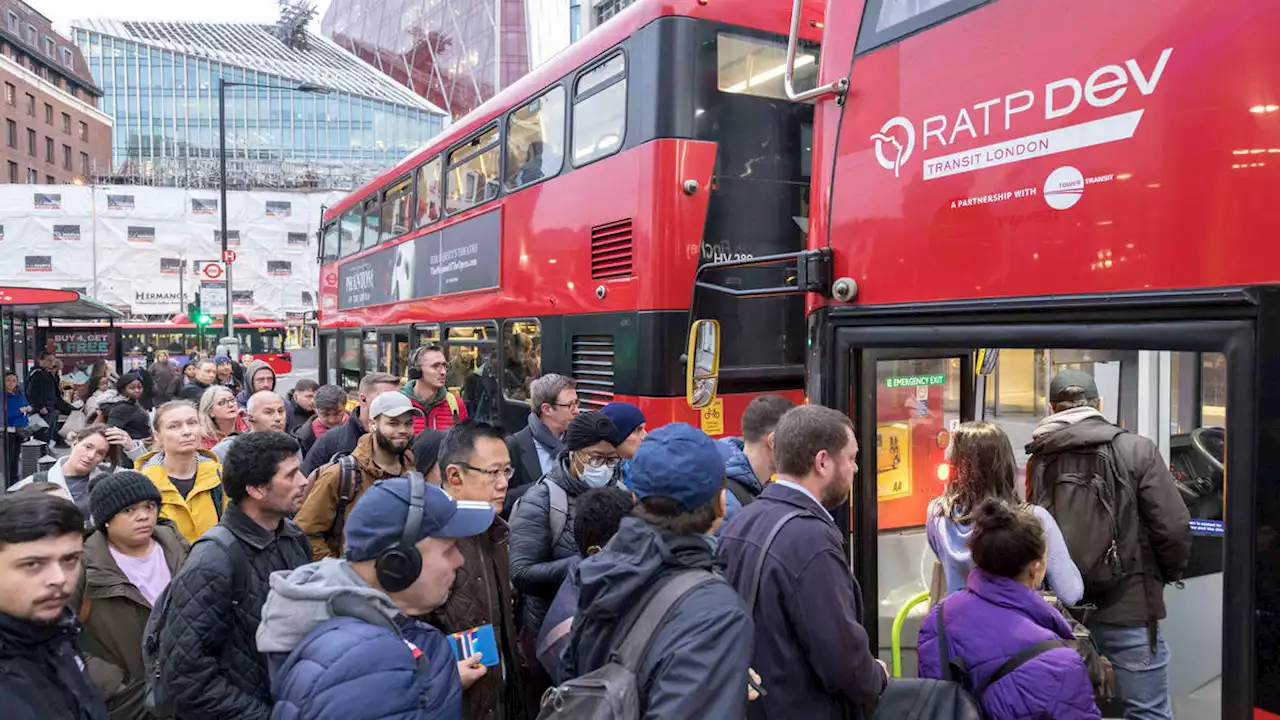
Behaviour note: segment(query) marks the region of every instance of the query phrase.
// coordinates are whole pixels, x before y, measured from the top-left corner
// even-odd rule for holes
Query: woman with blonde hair
[[[952,468],[951,477],[942,496],[934,499],[928,506],[926,527],[928,542],[945,571],[947,594],[964,589],[967,576],[975,565],[968,544],[973,528],[973,515],[985,501],[994,500],[1011,507],[1023,505],[1015,484],[1016,465],[1010,439],[1000,427],[991,422],[968,422],[960,425],[952,435],[952,443],[947,452]],[[1041,506],[1025,506],[1044,526],[1048,549],[1046,579],[1058,598],[1066,605],[1078,604],[1083,595],[1083,583],[1079,571],[1072,560],[1060,530],[1050,513]]]
[[[203,430],[196,408],[189,401],[173,400],[156,409],[153,422],[153,435],[158,449],[139,458],[136,464],[137,469],[153,483],[161,495],[160,516],[172,521],[188,542],[193,542],[219,521],[227,501],[221,482],[221,466],[213,452],[200,447]]]
[[[233,392],[225,386],[214,385],[205,390],[201,397],[198,409],[199,419],[202,431],[201,447],[206,450],[212,448],[231,434],[247,432],[249,428]]]

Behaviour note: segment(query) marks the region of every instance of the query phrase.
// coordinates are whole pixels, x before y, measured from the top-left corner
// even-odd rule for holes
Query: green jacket
[[[83,628],[81,643],[90,677],[106,699],[111,720],[147,720],[151,717],[145,708],[146,675],[141,654],[145,628],[152,607],[120,569],[110,552],[104,531],[96,531],[85,540],[82,575],[69,606],[79,615]],[[171,522],[161,519],[153,531],[153,537],[162,549],[171,573],[176,575],[191,546]]]

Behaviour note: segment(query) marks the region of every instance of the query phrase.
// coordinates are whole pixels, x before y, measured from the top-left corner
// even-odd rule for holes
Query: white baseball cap
[[[418,408],[402,393],[395,391],[381,393],[370,405],[370,417],[375,419],[381,416],[398,417],[407,413],[412,413],[421,417],[425,414]]]

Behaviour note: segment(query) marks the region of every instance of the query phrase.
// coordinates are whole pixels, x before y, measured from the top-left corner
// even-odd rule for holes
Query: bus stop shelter
[[[119,366],[119,335],[116,321],[124,317],[121,312],[72,290],[0,286],[0,367],[16,372],[21,383],[25,384],[28,370],[46,347],[52,345],[51,350],[59,350],[57,336],[50,337],[55,320],[76,322],[78,335],[67,335],[61,348],[67,357],[102,357]],[[0,469],[4,470],[6,487],[19,479],[9,477],[11,445],[0,442]],[[44,345],[36,345],[42,321],[46,321],[47,329],[43,334]],[[5,438],[9,433],[9,428],[4,426]],[[100,326],[86,325],[99,322]]]

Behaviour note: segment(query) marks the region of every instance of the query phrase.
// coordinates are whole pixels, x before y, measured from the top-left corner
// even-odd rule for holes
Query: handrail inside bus
[[[793,0],[791,19],[786,59],[784,65],[784,88],[789,100],[796,102],[804,102],[828,94],[835,94],[839,102],[843,102],[850,84],[849,77],[843,77],[831,83],[811,89],[802,93],[796,93],[794,86],[794,75],[803,0]]]

